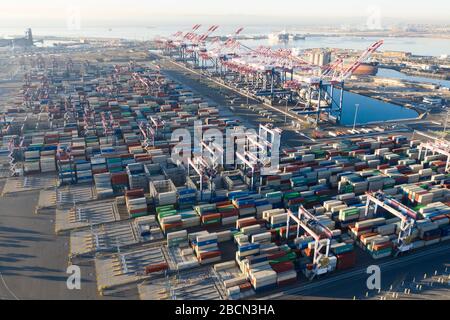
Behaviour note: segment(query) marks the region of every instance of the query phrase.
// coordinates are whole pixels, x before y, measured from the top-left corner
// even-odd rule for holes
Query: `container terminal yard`
[[[0,299],[111,299],[176,300],[373,299],[449,299],[450,199],[450,143],[445,139],[447,110],[417,110],[414,118],[358,124],[358,105],[352,122],[345,123],[343,115],[348,88],[369,86],[373,78],[359,77],[356,71],[380,53],[384,41],[378,40],[365,51],[348,53],[349,58],[335,57],[331,62],[323,52],[312,61],[289,50],[275,50],[267,47],[249,48],[239,42],[240,28],[231,37],[212,37],[218,26],[211,26],[206,32],[198,25],[187,31],[149,42],[97,41],[85,46],[25,50],[14,55],[2,51],[1,111],[0,184]],[[367,267],[377,265],[382,271],[382,287],[375,291],[366,288]],[[66,290],[68,266],[81,267],[81,290]]]

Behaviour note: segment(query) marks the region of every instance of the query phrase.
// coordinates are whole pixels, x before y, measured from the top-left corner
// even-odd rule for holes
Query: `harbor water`
[[[356,119],[356,123],[360,125],[375,122],[412,119],[417,118],[419,114],[414,110],[397,105],[361,95],[346,91],[344,93],[342,118],[340,122],[344,125],[352,125],[355,118],[356,104],[359,104],[358,111]],[[334,101],[337,102],[339,101],[340,90],[335,89],[334,94]],[[337,105],[334,104],[333,108],[336,109]]]
[[[450,80],[444,80],[418,76],[412,76],[395,70],[383,68],[379,68],[377,75],[378,77],[396,79],[404,80],[413,82],[426,83],[435,84],[444,87],[450,88]]]

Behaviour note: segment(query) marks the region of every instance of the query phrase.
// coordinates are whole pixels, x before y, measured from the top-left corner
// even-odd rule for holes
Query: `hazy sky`
[[[273,16],[279,19],[309,23],[313,22],[326,24],[330,22],[344,23],[356,18],[363,21],[372,16],[378,16],[382,19],[390,19],[397,18],[407,22],[450,22],[450,1],[446,0],[321,0],[212,0],[110,0],[1,0],[0,13],[0,26],[4,27],[31,24],[43,26],[64,25],[74,12],[79,12],[79,18],[83,23],[100,24],[107,22],[112,25],[137,24],[167,21],[172,22],[180,20],[187,21],[199,16],[204,17],[214,15],[230,17],[230,22],[234,19],[246,22],[245,16]],[[256,18],[249,17],[251,22]]]

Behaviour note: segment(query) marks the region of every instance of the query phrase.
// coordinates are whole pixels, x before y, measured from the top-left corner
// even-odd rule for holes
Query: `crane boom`
[[[339,82],[342,82],[349,78],[355,71],[357,69],[361,66],[361,64],[368,60],[373,53],[384,44],[384,40],[379,40],[371,45],[370,47],[366,49],[360,57],[351,65],[346,69],[343,72],[336,80]]]

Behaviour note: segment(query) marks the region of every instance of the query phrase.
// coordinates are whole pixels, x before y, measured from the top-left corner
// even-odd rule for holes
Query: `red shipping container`
[[[274,264],[271,264],[271,268],[277,273],[280,273],[292,270],[294,269],[294,265],[292,262],[288,261],[286,262],[282,262]]]
[[[300,204],[304,202],[306,200],[303,198],[295,198],[297,199],[292,199],[288,201],[288,204],[291,205]]]
[[[132,189],[134,190],[129,190],[125,191],[125,196],[128,197],[144,197],[144,190],[142,189]]]
[[[166,231],[172,229],[178,228],[183,226],[183,224],[180,220],[180,222],[168,223],[164,225]]]
[[[373,228],[370,226],[366,227],[362,227],[358,228],[356,226],[350,229],[357,231],[363,231],[370,230]]]
[[[238,216],[238,214],[237,210],[232,210],[234,211],[226,212],[221,213],[221,217],[224,218],[232,217],[234,216]]]
[[[246,282],[243,284],[239,285],[240,291],[243,292],[250,290],[251,290],[252,287],[251,284],[252,283]]]
[[[106,169],[93,169],[92,172],[93,175],[102,173],[106,173],[109,171]]]
[[[139,209],[129,210],[129,214],[135,214],[146,213],[148,212],[146,208],[144,209]]]
[[[239,205],[238,208],[243,209],[248,208],[252,208],[256,206],[253,204],[247,204],[245,205]]]
[[[432,216],[431,221],[435,222],[433,221],[437,221],[448,218],[447,215],[440,215],[438,216],[433,217]]]
[[[161,264],[150,265],[145,267],[145,274],[147,274],[147,275],[151,273],[167,270],[168,268],[168,264],[166,263],[159,263]]]
[[[127,184],[128,182],[128,175],[125,173],[113,173],[111,176],[111,180],[112,184]]]
[[[134,147],[141,146],[141,143],[139,142],[129,142],[125,144],[129,147]]]
[[[350,252],[338,255],[337,256],[337,267],[336,265],[337,270],[343,270],[352,268],[356,263],[356,255],[355,251],[352,251]]]
[[[293,165],[294,166],[290,166],[286,167],[284,171],[285,173],[294,172],[298,171],[300,168],[299,166]]]
[[[220,251],[209,251],[211,252],[207,252],[201,253],[199,254],[199,258],[202,260],[214,258],[222,255]]]
[[[229,206],[231,203],[231,201],[222,201],[224,202],[220,202],[216,203],[216,207],[218,208],[224,206]]]
[[[327,195],[330,195],[332,191],[330,190],[320,190],[315,193],[319,196]]]
[[[373,251],[378,251],[383,250],[389,248],[391,248],[393,246],[392,242],[389,241],[389,242],[377,244],[372,247]]]
[[[361,171],[367,169],[368,169],[368,165],[364,164],[365,165],[356,165],[355,167],[355,171]]]
[[[363,234],[360,236],[360,240],[362,241],[367,238],[375,236],[379,235],[377,234],[379,233],[374,233],[370,232],[370,233]],[[357,229],[358,231],[365,230],[363,229],[359,230]],[[356,230],[356,227],[355,228]]]
[[[211,220],[218,219],[222,216],[221,215],[220,213],[213,213],[211,214],[204,215],[200,218],[202,218],[202,221],[207,221]]]
[[[268,258],[268,260],[274,260],[285,256],[286,254],[286,252],[284,251],[280,251],[269,255]]]
[[[238,223],[238,227],[239,229],[250,226],[258,224],[259,223],[255,220],[257,219],[252,219],[254,220],[246,221],[239,221]]]

